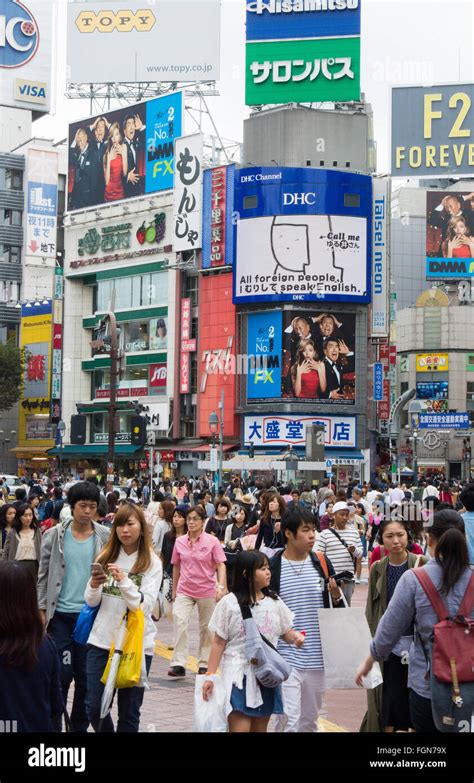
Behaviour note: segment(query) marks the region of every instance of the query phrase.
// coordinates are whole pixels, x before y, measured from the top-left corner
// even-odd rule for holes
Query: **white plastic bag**
[[[365,614],[364,608],[349,607],[344,599],[345,609],[318,609],[320,631],[324,662],[326,689],[357,689],[356,680],[357,671],[362,661],[367,658],[372,638]],[[374,688],[383,682],[381,671],[378,663],[374,663],[372,670],[363,681],[363,687],[367,689]]]
[[[197,675],[195,685],[194,708],[194,732],[201,733],[223,733],[228,731],[225,706],[225,702],[226,698],[225,691],[221,678],[217,675],[205,676],[207,675]],[[202,691],[203,685],[206,679],[211,679],[214,684],[213,693],[207,702],[203,700]]]

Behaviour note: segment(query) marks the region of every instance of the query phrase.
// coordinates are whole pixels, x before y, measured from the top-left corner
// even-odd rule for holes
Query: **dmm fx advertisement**
[[[369,176],[306,168],[248,168],[237,171],[235,209],[239,216],[237,227],[236,267],[234,278],[234,303],[298,301],[339,301],[369,303],[371,298],[371,250],[372,182]]]
[[[474,212],[473,207],[474,191],[427,191],[426,269],[426,278],[431,279],[447,279],[474,278]]]
[[[145,194],[159,192],[173,188],[175,165],[175,139],[183,134],[183,95],[180,91],[131,106],[94,116],[69,125],[68,202],[69,211],[131,199]]]
[[[297,400],[333,406],[355,404],[355,315],[351,313],[340,313],[332,311],[299,311],[290,310],[282,312],[271,311],[248,315],[248,356],[249,368],[247,394],[247,400]]]
[[[474,121],[473,103],[474,97],[474,84],[456,84],[428,87],[398,87],[392,89],[392,176],[403,177],[443,177],[472,175],[474,171],[474,143],[472,136]]]

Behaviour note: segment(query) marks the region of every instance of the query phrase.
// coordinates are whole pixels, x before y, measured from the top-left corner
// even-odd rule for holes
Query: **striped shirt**
[[[315,549],[324,553],[331,562],[337,574],[343,571],[349,571],[354,575],[354,563],[352,558],[346,547],[342,544],[330,529],[321,532],[316,542]],[[337,530],[338,535],[350,546],[354,545],[356,549],[354,553],[355,558],[362,556],[361,541],[358,531],[352,527],[347,526],[344,530]]]
[[[294,613],[293,627],[297,630],[306,632],[304,645],[300,648],[287,644],[280,639],[277,648],[282,657],[293,667],[299,669],[324,669],[324,664],[321,643],[319,625],[318,609],[324,607],[323,598],[323,581],[308,555],[306,561],[290,561],[282,557],[281,564],[280,597],[283,601]]]

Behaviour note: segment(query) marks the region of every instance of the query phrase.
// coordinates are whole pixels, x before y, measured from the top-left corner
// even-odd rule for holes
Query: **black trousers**
[[[431,704],[431,700],[420,696],[412,689],[409,690],[409,701],[411,721],[413,727],[417,733],[440,733],[436,727],[433,718]]]

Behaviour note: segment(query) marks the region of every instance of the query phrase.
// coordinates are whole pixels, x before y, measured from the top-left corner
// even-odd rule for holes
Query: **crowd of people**
[[[159,620],[173,622],[172,658],[168,672],[170,682],[187,676],[186,664],[190,650],[189,623],[196,606],[199,620],[198,674],[204,676],[202,699],[212,699],[218,669],[225,692],[225,712],[229,732],[265,732],[273,714],[278,732],[316,732],[326,686],[318,609],[350,607],[357,584],[368,581],[366,614],[373,640],[356,678],[359,685],[378,661],[383,671],[383,683],[368,691],[368,708],[360,731],[436,731],[440,725],[433,719],[428,671],[430,640],[437,617],[415,572],[424,569],[453,617],[459,611],[474,565],[474,485],[434,480],[413,488],[375,482],[338,488],[326,480],[317,490],[258,481],[244,482],[237,476],[216,491],[207,477],[160,483],[151,490],[148,482],[135,477],[119,488],[93,478],[85,481],[69,476],[52,480],[34,474],[13,492],[0,480],[0,720],[18,720],[19,731],[62,730],[64,714],[71,731],[137,732]],[[124,618],[140,609],[144,614],[142,675],[133,687],[118,689],[116,729],[109,712],[103,715],[104,669]],[[247,654],[243,614],[250,612],[259,630],[270,641],[289,668],[289,677],[275,688],[259,682]],[[85,606],[94,616],[86,640],[77,641],[76,628]],[[66,707],[72,682],[75,690],[68,715]]]

